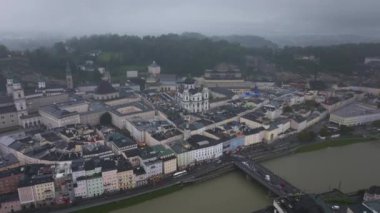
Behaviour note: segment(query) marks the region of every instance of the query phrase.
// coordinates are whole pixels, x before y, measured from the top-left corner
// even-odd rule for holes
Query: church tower
[[[13,98],[19,117],[23,116],[28,114],[27,110],[26,101],[24,94],[24,91],[20,83],[13,83]]]
[[[8,96],[12,96],[13,94],[13,81],[14,83],[13,79],[7,79],[6,89],[7,93]]]
[[[73,89],[74,87],[73,83],[73,79],[70,66],[68,62],[66,65],[66,79],[67,89]]]

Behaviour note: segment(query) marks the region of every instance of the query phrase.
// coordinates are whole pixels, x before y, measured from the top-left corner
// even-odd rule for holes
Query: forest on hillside
[[[23,52],[22,57],[26,58],[33,70],[37,70],[44,75],[60,78],[64,77],[66,62],[70,63],[75,76],[85,79],[98,78],[98,76],[88,76],[88,74],[80,73],[75,67],[87,60],[93,60],[98,66],[102,66],[110,70],[112,75],[123,75],[127,69],[135,69],[143,71],[154,60],[161,65],[163,73],[172,73],[182,76],[197,76],[202,75],[205,69],[211,68],[222,62],[232,63],[238,65],[246,76],[253,71],[245,66],[247,55],[260,57],[267,63],[272,63],[276,65],[277,70],[295,72],[308,72],[351,73],[362,66],[364,58],[370,56],[380,56],[380,43],[354,44],[348,44],[331,46],[309,47],[288,47],[278,48],[263,46],[254,48],[240,45],[238,41],[232,43],[224,40],[216,40],[208,37],[170,34],[158,36],[149,36],[139,37],[135,36],[106,34],[108,35],[95,35],[69,39],[63,42],[59,42],[49,48],[40,48]],[[311,56],[315,56],[319,60],[313,61],[297,60],[297,56]],[[0,46],[0,58],[5,57],[11,52],[5,46]],[[4,68],[0,63],[0,70]]]

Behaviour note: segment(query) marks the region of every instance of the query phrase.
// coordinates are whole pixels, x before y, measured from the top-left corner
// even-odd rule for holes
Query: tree
[[[0,89],[0,93],[2,91],[6,91],[6,80],[2,74],[0,74],[0,86],[1,84]]]
[[[0,45],[0,58],[4,58],[8,56],[9,52],[9,51],[6,46],[2,45]]]
[[[289,113],[293,112],[293,109],[289,106],[287,106],[283,108],[283,112],[285,113]]]
[[[371,124],[375,127],[380,128],[380,120],[376,120],[378,121],[375,121]]]
[[[324,127],[320,130],[319,134],[320,136],[325,137],[329,136],[329,132],[327,128],[325,127]]]
[[[343,135],[347,135],[351,134],[354,130],[354,128],[346,126],[341,126],[340,129],[340,133]]]
[[[100,120],[100,124],[103,125],[107,126],[112,125],[112,116],[107,112],[105,113],[102,115],[101,114]]]
[[[36,67],[43,72],[59,77],[57,73],[62,71],[67,61],[73,62],[75,64],[80,64],[87,60],[93,60],[98,65],[103,66],[107,66],[114,76],[124,74],[126,65],[142,66],[144,70],[148,64],[155,60],[161,65],[165,73],[172,73],[180,75],[190,74],[193,76],[198,76],[202,74],[205,69],[213,67],[219,63],[224,62],[235,64],[244,67],[245,55],[253,51],[235,43],[231,43],[224,41],[214,41],[208,38],[201,39],[172,34],[158,36],[146,36],[142,38],[134,36],[104,35],[89,36],[71,39],[64,43],[56,43],[52,48],[41,48],[36,50],[30,51],[27,56],[30,60],[32,65]],[[98,54],[89,54],[94,52]]]
[[[309,142],[315,139],[316,136],[314,132],[312,131],[307,131],[305,130],[303,131],[299,133],[298,133],[297,137],[299,141],[304,142]]]
[[[313,100],[307,100],[306,99],[305,104],[308,110],[309,109],[313,109],[319,105]]]

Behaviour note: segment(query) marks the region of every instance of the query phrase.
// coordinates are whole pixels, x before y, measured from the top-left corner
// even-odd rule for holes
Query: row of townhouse
[[[104,193],[109,193],[132,188],[136,186],[135,176],[131,164],[126,160],[120,159],[116,161],[114,160],[107,160],[97,161],[93,160],[87,161],[82,164],[78,165],[73,165],[72,172],[73,181],[74,185],[74,191],[75,197],[80,197],[85,198],[97,196],[101,195]]]
[[[102,195],[104,193],[110,193],[122,190],[127,190],[147,184],[152,178],[160,177],[165,174],[171,174],[177,171],[176,160],[175,156],[167,156],[160,158],[156,158],[144,159],[140,158],[139,166],[133,166],[129,161],[122,158],[118,160],[103,160],[99,161],[93,160],[87,161],[79,165],[73,165],[72,172],[72,180],[74,184],[74,191],[75,197],[88,198]]]
[[[7,213],[19,211],[25,208],[36,207],[48,205],[53,203],[56,195],[55,181],[53,177],[53,167],[48,165],[36,164],[32,164],[28,165],[22,165],[4,170],[0,172],[0,213]]]
[[[23,206],[27,206],[34,205],[34,206],[50,204],[52,203],[55,197],[55,190],[54,179],[50,175],[48,176],[42,176],[38,177],[28,178],[22,181],[21,182],[17,190],[18,192],[20,204]]]
[[[258,129],[261,131],[256,131],[256,134],[258,134],[259,138],[256,142],[260,142],[264,141],[267,142],[271,142],[279,138],[284,137],[282,136],[286,134],[286,132],[290,131],[290,120],[287,118],[283,117],[279,117],[273,120],[270,120],[267,118],[258,113],[250,113],[240,118],[240,122],[244,123],[248,126],[253,129]]]
[[[221,141],[217,140],[201,135],[194,135],[185,140],[180,140],[170,143],[169,145],[176,154],[177,158],[177,165],[179,169],[183,169],[201,162],[206,161],[217,159],[223,155],[223,144]]]

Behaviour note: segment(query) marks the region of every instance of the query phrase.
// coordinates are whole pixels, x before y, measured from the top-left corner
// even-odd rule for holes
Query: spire
[[[73,89],[74,87],[73,82],[73,78],[71,72],[71,70],[69,62],[67,62],[66,65],[66,80],[67,88],[69,89]]]
[[[183,137],[185,141],[189,139],[191,136],[191,132],[189,124],[189,122],[187,122],[185,127]]]

